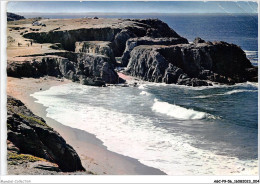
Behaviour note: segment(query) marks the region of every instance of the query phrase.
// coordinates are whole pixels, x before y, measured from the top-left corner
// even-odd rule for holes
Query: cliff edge
[[[40,77],[46,75],[66,78],[84,85],[105,86],[108,84],[115,84],[124,82],[114,70],[117,66],[126,67],[125,74],[131,75],[144,80],[155,82],[173,83],[181,85],[198,86],[212,85],[212,83],[231,84],[249,81],[258,81],[257,67],[254,67],[247,58],[243,50],[238,46],[221,41],[217,42],[207,42],[200,38],[196,38],[193,43],[189,43],[187,39],[182,37],[178,34],[165,23],[157,19],[120,19],[90,18],[84,18],[80,19],[30,19],[8,22],[8,45],[7,50],[8,54],[7,75],[14,77]]]

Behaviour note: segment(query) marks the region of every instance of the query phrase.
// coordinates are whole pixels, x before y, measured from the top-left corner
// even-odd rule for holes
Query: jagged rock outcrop
[[[138,38],[134,38],[128,39],[126,43],[126,47],[124,52],[122,56],[121,66],[127,66],[130,56],[131,51],[135,48],[134,47],[141,45],[170,45],[183,44],[187,44],[188,42],[189,41],[185,38],[180,37],[178,38],[171,38],[173,37],[167,38],[158,38],[144,37],[140,37]]]
[[[99,84],[104,85],[97,81],[103,81],[106,83],[114,84],[119,82],[119,78],[118,74],[114,71],[114,67],[110,60],[110,58],[106,57],[107,56],[93,54],[79,53],[78,56],[78,60],[76,66],[75,76],[81,81],[84,79],[83,81],[87,81],[86,77],[90,77],[95,79]],[[84,84],[86,82],[80,82]]]
[[[23,16],[18,15],[13,13],[7,12],[7,21],[12,21],[24,19],[26,18]]]
[[[8,61],[7,68],[7,72],[8,76],[17,77],[36,77],[34,78],[45,76],[45,75],[58,77],[64,77],[73,81],[79,81],[83,84],[86,85],[103,86],[107,83],[114,84],[121,80],[119,78],[117,74],[114,70],[114,66],[110,59],[106,56],[93,54],[77,53],[76,57],[77,61],[71,61],[67,58],[56,56],[40,56],[20,58],[23,61]]]
[[[78,29],[71,29],[63,30],[60,29],[56,30],[51,30],[46,32],[40,31],[34,32],[30,32],[23,35],[24,38],[32,39],[36,42],[41,43],[61,43],[63,48],[70,51],[75,51],[75,43],[79,41],[107,41],[111,42],[113,51],[115,56],[121,56],[125,48],[125,43],[129,38],[138,37],[150,36],[151,37],[174,37],[179,38],[180,36],[174,31],[165,23],[157,19],[130,19],[122,20],[118,19],[113,26],[101,23],[99,27],[95,27],[89,28],[90,27],[85,27]],[[102,19],[94,20],[91,21],[102,21]],[[48,26],[48,22],[46,22],[47,28]]]
[[[45,75],[53,76],[57,77],[58,76],[62,76],[67,77],[67,74],[69,70],[73,70],[75,65],[66,58],[55,56],[38,56],[36,57],[32,57],[18,58],[22,61],[15,61],[17,60],[9,61],[8,60],[7,67],[7,74],[8,76],[17,77],[35,77],[35,78],[44,76]]]
[[[159,45],[151,46],[143,45],[135,47],[130,54],[130,59],[126,71],[130,75],[136,76],[144,80],[156,82],[175,83],[183,85],[190,85],[195,86],[208,85],[210,84],[204,80],[222,83],[231,84],[248,81],[257,81],[257,68],[253,67],[252,65],[241,48],[233,44],[229,44],[225,42],[202,42],[197,40],[192,44],[181,44],[169,46],[157,46]]]
[[[17,57],[8,62],[7,72],[9,76],[20,77],[37,77],[45,75],[60,76],[89,85],[95,85],[102,86],[106,83],[119,83],[120,79],[114,70],[115,66],[127,66],[126,73],[140,78],[144,80],[195,86],[202,85],[210,85],[209,81],[229,84],[233,84],[237,82],[254,81],[258,81],[257,68],[253,67],[243,51],[238,46],[224,42],[207,42],[199,37],[195,39],[193,43],[189,44],[187,40],[179,35],[165,23],[157,19],[106,19],[102,18],[96,19],[82,18],[84,19],[41,20],[46,26],[42,26],[36,30],[23,23],[17,27],[10,24],[9,28],[15,33],[21,29],[26,29],[20,37],[30,46],[31,41],[39,43],[47,44],[49,49],[57,49],[56,51],[46,52],[41,48],[39,55],[32,54],[30,59],[22,61],[16,60]],[[22,47],[19,43],[17,49]],[[39,44],[34,44],[36,48]]]
[[[103,55],[110,58],[110,62],[115,64],[116,63],[115,58],[113,51],[111,47],[111,42],[99,41],[84,41],[82,42],[76,42],[75,45],[75,52],[78,53],[82,52],[85,53],[95,54],[99,55]]]
[[[149,37],[159,38],[162,37],[173,37],[177,38],[181,37],[164,22],[158,19],[129,19],[136,22],[139,24],[135,23],[140,26],[141,25],[145,27],[146,28],[145,32],[146,31],[145,35]],[[140,37],[144,37],[142,36],[137,36]],[[138,33],[135,34],[138,35]]]
[[[45,159],[58,165],[61,171],[68,172],[79,171],[83,171],[85,170],[82,165],[79,157],[73,148],[65,142],[65,141],[56,131],[49,127],[43,119],[35,115],[20,101],[8,95],[7,104],[7,140],[11,142],[19,149],[19,153],[28,154],[41,158]]]

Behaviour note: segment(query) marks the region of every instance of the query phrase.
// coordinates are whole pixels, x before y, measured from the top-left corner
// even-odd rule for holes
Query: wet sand
[[[7,94],[12,96],[20,100],[35,114],[45,119],[48,125],[55,129],[66,141],[69,144],[74,148],[80,157],[83,165],[87,170],[99,175],[107,174],[110,175],[165,175],[165,173],[157,169],[141,164],[138,160],[125,156],[109,151],[103,144],[101,140],[97,139],[94,135],[84,131],[65,126],[58,122],[50,118],[46,117],[46,107],[38,103],[36,103],[34,98],[29,95],[41,90],[46,90],[53,86],[65,84],[71,82],[67,80],[62,81],[56,78],[50,77],[36,79],[32,78],[25,78],[21,79],[9,77],[7,79]]]

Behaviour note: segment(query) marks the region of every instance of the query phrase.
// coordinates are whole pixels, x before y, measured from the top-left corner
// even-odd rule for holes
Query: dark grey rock
[[[87,77],[94,78],[100,77],[105,83],[115,84],[118,83],[119,78],[118,74],[114,71],[114,67],[112,63],[110,62],[110,58],[106,57],[106,56],[91,54],[80,53],[78,56],[78,61],[76,65],[76,71],[81,71],[83,75]]]
[[[114,55],[112,48],[111,42],[103,41],[84,41],[80,42],[76,42],[75,45],[75,51],[76,53],[80,53],[80,52],[93,54],[102,55],[106,56],[110,58],[110,62],[114,64],[116,63]]]
[[[101,55],[94,54],[78,53],[77,56],[77,61],[70,61],[66,58],[55,56],[45,56],[29,57],[22,61],[16,62],[18,61],[8,61],[7,72],[8,76],[17,77],[42,77],[46,75],[58,77],[64,77],[73,81],[79,81],[80,76],[94,78],[100,77],[103,82],[101,83],[108,83],[115,84],[121,81],[118,76],[114,69],[114,65],[108,57]]]
[[[91,78],[87,77],[88,78],[83,78],[80,80],[80,84],[84,85],[97,86],[102,87],[106,86],[105,82],[103,80]]]
[[[212,42],[214,43],[202,42],[204,43],[190,44],[181,44],[168,46],[152,45],[141,45],[136,47],[132,50],[126,72],[131,75],[149,81],[160,82],[162,76],[163,78],[162,82],[170,83],[174,83],[193,86],[208,85],[208,82],[201,80],[210,80],[210,81],[228,84],[232,84],[240,82],[251,81],[257,81],[257,68],[252,65],[241,48],[233,44],[229,44],[225,42]]]
[[[7,111],[8,115],[7,124],[7,140],[11,141],[19,150],[19,153],[30,154],[37,157],[43,158],[58,165],[61,171],[68,172],[79,171],[83,171],[85,170],[82,165],[79,157],[73,148],[65,142],[65,141],[56,131],[49,127],[43,119],[35,115],[20,101],[12,97],[8,96],[7,103]]]
[[[46,32],[34,32],[26,33],[22,36],[26,38],[32,39],[36,42],[41,43],[60,43],[64,49],[71,51],[75,51],[75,42],[82,41],[107,41],[112,42],[112,47],[115,57],[121,57],[125,49],[125,43],[129,38],[138,37],[150,36],[155,37],[170,37],[179,38],[180,36],[165,23],[160,20],[156,19],[128,19],[117,25],[107,25],[107,27],[98,27],[80,29],[66,30],[58,30]]]
[[[193,43],[196,44],[200,43],[204,43],[207,42],[199,37],[198,37],[194,39]]]
[[[177,83],[178,79],[179,79],[180,75],[184,74],[183,70],[175,66],[174,66],[170,63],[169,62],[169,67],[165,70],[165,74],[163,79],[163,83],[164,82],[167,84]]]
[[[122,56],[121,66],[127,66],[130,56],[131,51],[137,46],[142,45],[166,45],[164,46],[170,45],[183,44],[188,43],[187,39],[181,37],[177,38],[171,38],[173,37],[167,38],[157,38],[146,37],[142,37],[138,38],[134,38],[128,39],[126,43],[126,47],[124,52]]]

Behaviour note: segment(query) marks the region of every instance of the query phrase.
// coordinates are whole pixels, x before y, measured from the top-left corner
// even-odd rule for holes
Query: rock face
[[[92,54],[81,53],[77,53],[75,58],[67,55],[71,60],[76,59],[76,61],[71,61],[66,58],[58,56],[49,56],[26,57],[21,61],[8,61],[7,68],[7,72],[8,76],[17,77],[41,77],[46,75],[58,77],[64,77],[73,81],[81,81],[81,85],[82,84],[86,85],[103,86],[107,83],[115,84],[120,80],[117,74],[114,70],[114,66],[111,61],[107,56]],[[82,82],[83,81],[93,81],[91,82]],[[65,53],[60,55],[66,55]]]
[[[130,59],[126,71],[130,75],[136,76],[142,79],[155,82],[176,83],[182,85],[190,85],[194,86],[209,85],[205,80],[228,84],[232,84],[236,82],[256,81],[257,72],[257,68],[253,67],[249,60],[247,59],[245,54],[242,49],[235,45],[224,42],[196,42],[192,44],[180,44],[169,46],[160,46],[156,45],[152,46],[143,45],[135,47],[130,54]]]
[[[174,37],[179,38],[180,36],[167,25],[163,22],[157,19],[127,19],[116,24],[104,26],[100,25],[100,27],[84,28],[79,29],[61,30],[52,30],[48,32],[32,32],[24,34],[22,37],[32,39],[39,43],[61,43],[66,50],[73,51],[75,50],[75,43],[79,41],[107,41],[111,42],[112,48],[115,56],[121,56],[125,48],[125,43],[129,38],[138,37],[148,36],[155,37]],[[102,21],[99,19],[95,21]]]
[[[8,76],[17,77],[36,77],[34,78],[45,76],[43,75],[55,76],[62,75],[66,77],[67,76],[67,72],[71,69],[73,69],[73,63],[72,63],[66,58],[54,56],[40,56],[36,57],[27,57],[25,58],[21,61],[8,61],[7,68],[7,72]]]
[[[126,47],[122,57],[122,63],[121,61],[122,66],[127,66],[131,51],[135,48],[134,47],[141,45],[170,45],[183,44],[187,44],[188,42],[188,40],[184,38],[180,37],[181,38],[157,38],[145,37],[142,37],[138,38],[134,38],[128,39],[126,43]]]
[[[111,42],[99,41],[85,41],[81,42],[76,42],[75,45],[75,52],[78,53],[88,53],[92,54],[103,55],[110,58],[110,62],[115,64],[115,57],[113,51],[111,47]]]
[[[113,65],[108,57],[102,55],[90,54],[80,53],[78,56],[78,60],[76,66],[76,75],[81,81],[81,79],[85,79],[85,77],[90,77],[95,79],[96,80],[101,80],[107,83],[113,84],[118,83],[119,79],[118,75],[117,74],[114,70],[114,66]]]
[[[24,19],[26,18],[24,17],[13,13],[7,12],[7,21],[12,21]]]
[[[187,39],[180,36],[165,23],[157,19],[89,19],[60,20],[41,20],[47,26],[35,26],[37,30],[30,27],[25,23],[16,27],[9,22],[13,37],[17,31],[25,30],[21,36],[25,43],[30,46],[31,41],[50,45],[51,52],[38,52],[42,55],[31,55],[31,57],[21,62],[19,57],[8,61],[8,65],[7,72],[9,76],[20,77],[37,77],[45,75],[59,76],[67,78],[82,83],[80,84],[103,86],[107,83],[115,84],[122,81],[114,70],[116,66],[120,66],[127,67],[125,73],[146,80],[156,82],[174,83],[182,85],[200,86],[201,85],[209,85],[213,82],[232,84],[239,82],[254,81],[258,80],[257,67],[253,67],[248,59],[242,49],[235,45],[224,42],[207,42],[199,37],[195,39],[193,43],[188,43]],[[17,49],[22,48],[21,44],[18,43]],[[13,42],[10,36],[10,46]],[[38,43],[33,46],[37,47]]]
[[[26,108],[22,102],[12,97],[8,96],[7,103],[7,139],[18,148],[20,153],[33,155],[34,156],[45,159],[58,165],[61,171],[68,172],[79,171],[83,171],[85,170],[82,165],[79,157],[75,151],[70,145],[66,144],[65,140],[55,131],[47,125],[43,119],[33,114],[30,110]]]

